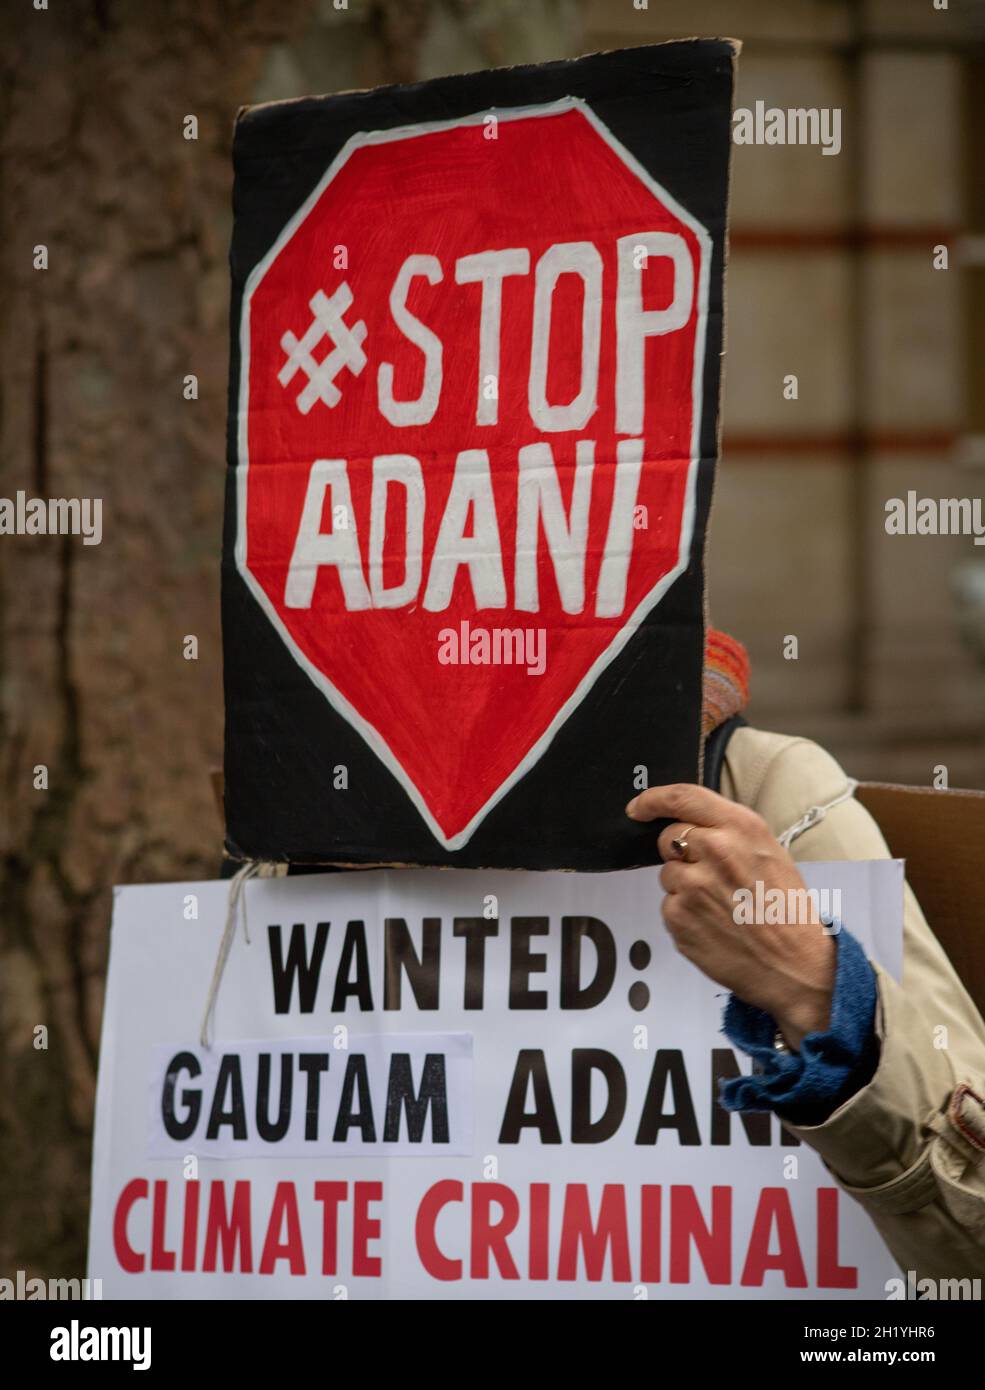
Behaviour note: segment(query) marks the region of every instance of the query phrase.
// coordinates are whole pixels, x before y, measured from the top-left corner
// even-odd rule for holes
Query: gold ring
[[[677,837],[672,839],[671,844],[672,848],[679,854],[682,859],[685,857],[689,843],[687,837],[696,826],[690,825]]]

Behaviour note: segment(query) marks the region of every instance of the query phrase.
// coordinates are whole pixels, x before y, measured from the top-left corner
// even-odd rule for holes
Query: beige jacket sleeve
[[[907,886],[905,890],[903,978],[900,984],[876,965],[878,992],[876,1028],[881,1041],[881,1058],[873,1080],[838,1108],[822,1125],[789,1128],[817,1151],[842,1188],[864,1206],[903,1271],[914,1271],[917,1278],[961,1279],[985,1275],[985,1025]],[[721,793],[756,810],[778,836],[814,806],[823,806],[843,795],[849,782],[834,758],[812,742],[741,727],[729,741],[721,782]],[[858,802],[850,798],[833,807],[790,845],[797,861],[889,858],[889,850],[874,820]]]

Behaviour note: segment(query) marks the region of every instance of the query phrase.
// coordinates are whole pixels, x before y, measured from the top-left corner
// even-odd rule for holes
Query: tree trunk
[[[102,544],[84,546],[81,536],[0,536],[0,1274],[80,1275],[86,1244],[91,1125],[113,883],[216,876],[222,839],[208,772],[221,761],[222,704],[218,585],[225,450],[231,128],[238,106],[249,100],[264,53],[306,19],[308,6],[259,0],[136,4],[95,0],[38,11],[28,3],[5,7],[2,23],[2,263],[0,497],[101,498]],[[198,117],[198,140],[184,138],[185,117]],[[198,378],[198,399],[184,399],[184,378]],[[34,269],[35,247],[47,246],[48,269]],[[198,660],[185,660],[185,637],[198,640]],[[35,786],[44,765],[48,789]]]

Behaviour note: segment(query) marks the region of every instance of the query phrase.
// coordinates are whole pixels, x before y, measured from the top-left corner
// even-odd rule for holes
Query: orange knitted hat
[[[705,659],[703,677],[702,731],[705,736],[729,718],[743,710],[748,703],[750,667],[748,653],[742,644],[726,633],[709,627],[706,636]]]

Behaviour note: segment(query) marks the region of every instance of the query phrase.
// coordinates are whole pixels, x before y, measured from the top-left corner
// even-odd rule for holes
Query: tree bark
[[[103,542],[87,547],[80,536],[0,536],[0,1271],[73,1277],[84,1272],[91,1126],[113,883],[215,877],[222,843],[208,772],[221,762],[222,701],[218,585],[225,455],[231,130],[237,108],[249,99],[264,53],[306,21],[311,6],[264,0],[133,4],[93,0],[36,11],[29,3],[5,7],[0,36],[2,148],[2,261],[0,497],[102,498]],[[198,377],[198,400],[182,397],[187,374]],[[198,660],[183,657],[187,635],[198,638]],[[48,248],[48,270],[32,266],[38,245]],[[198,117],[198,140],[183,135],[187,115]],[[47,767],[47,790],[34,786],[39,765]]]

